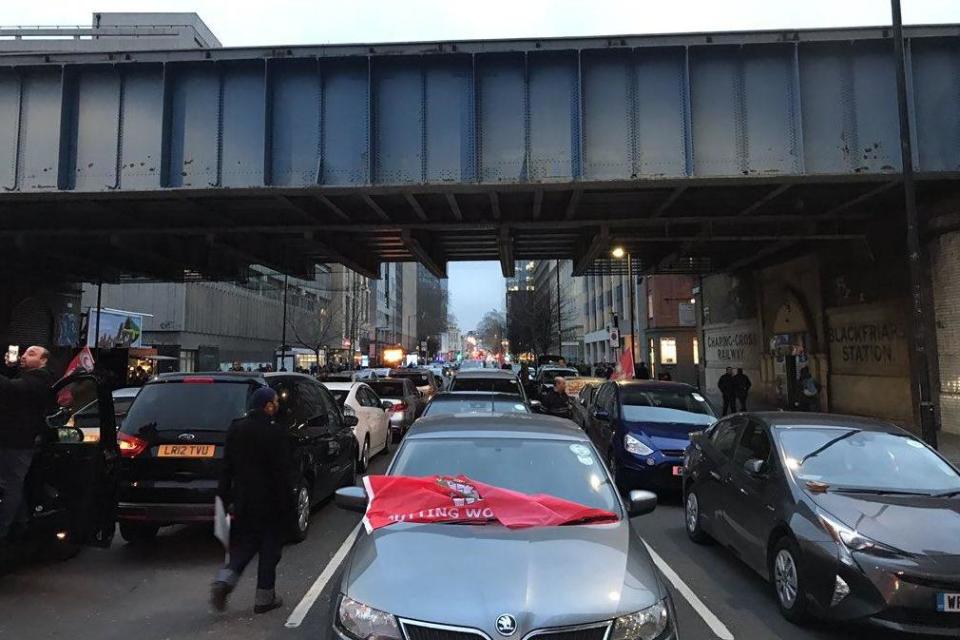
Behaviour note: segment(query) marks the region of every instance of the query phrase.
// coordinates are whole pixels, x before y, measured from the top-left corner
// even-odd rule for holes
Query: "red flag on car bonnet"
[[[368,476],[363,479],[368,497],[368,506],[363,522],[368,533],[376,529],[400,522],[423,523],[461,522],[474,523],[497,521],[509,528],[520,528],[554,526],[567,524],[612,522],[619,518],[616,514],[544,494],[530,495],[477,482],[463,476],[440,476],[420,477],[398,476]]]

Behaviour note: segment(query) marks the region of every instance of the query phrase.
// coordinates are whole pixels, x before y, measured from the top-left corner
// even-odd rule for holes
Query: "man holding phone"
[[[46,417],[52,401],[51,387],[54,382],[54,376],[48,368],[49,352],[45,347],[31,346],[20,356],[19,361],[10,362],[11,352],[7,353],[7,366],[19,365],[19,370],[15,378],[0,376],[0,540],[6,538],[10,528],[20,512],[24,481],[35,454],[38,439],[46,427]]]

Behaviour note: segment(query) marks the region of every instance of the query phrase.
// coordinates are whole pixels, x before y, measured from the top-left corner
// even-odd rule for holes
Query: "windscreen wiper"
[[[960,489],[955,489],[951,490],[933,494],[932,493],[933,497],[952,497],[960,495]]]
[[[835,444],[862,431],[858,429],[855,429],[841,435],[830,440],[823,445],[813,451],[805,456],[799,461],[799,465],[801,465],[809,459],[817,456],[821,453]]]
[[[861,488],[847,488],[840,487],[833,488],[833,492],[840,493],[862,494],[879,495],[894,495],[917,496],[931,496],[931,494],[926,492],[905,490],[885,489]]]

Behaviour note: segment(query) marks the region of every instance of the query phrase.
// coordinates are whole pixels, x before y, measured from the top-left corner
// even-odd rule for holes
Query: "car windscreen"
[[[329,389],[335,400],[340,407],[343,407],[347,398],[349,394],[349,390],[339,390]]]
[[[609,482],[592,446],[567,440],[545,440],[521,438],[493,438],[450,438],[414,439],[404,442],[390,475],[419,476],[445,475],[454,476],[463,475],[484,483],[529,494],[543,493],[587,506],[620,513],[614,487]]]
[[[188,430],[193,431],[226,431],[233,420],[243,416],[247,409],[247,400],[256,385],[249,383],[190,383],[169,382],[146,385],[138,395],[123,422],[121,432],[137,435],[147,431]]]
[[[703,396],[696,392],[688,389],[645,388],[640,386],[623,386],[620,390],[623,409],[624,419],[628,421],[640,421],[648,419],[650,412],[646,409],[651,408],[665,409],[714,417],[715,413],[710,405]]]
[[[415,372],[393,372],[390,377],[410,379],[413,382],[415,386],[430,386],[430,374]]]
[[[406,394],[405,387],[403,383],[399,381],[371,381],[367,383],[380,398],[403,398]]]
[[[469,377],[461,377],[457,376],[452,380],[450,391],[473,391],[499,393],[505,393],[513,395],[520,395],[521,391],[519,381],[515,378],[491,378]]]
[[[579,372],[574,369],[548,369],[540,372],[540,377],[542,382],[549,385],[552,385],[556,377],[573,378],[579,377]]]
[[[455,397],[435,398],[424,411],[423,416],[470,414],[511,413],[529,413],[529,410],[525,404],[517,399],[483,396],[469,396],[465,397]]]
[[[845,488],[935,493],[960,490],[960,475],[923,443],[905,434],[867,431],[860,431],[854,428],[778,427],[777,431],[784,458],[784,464],[798,480],[827,484],[832,490]]]

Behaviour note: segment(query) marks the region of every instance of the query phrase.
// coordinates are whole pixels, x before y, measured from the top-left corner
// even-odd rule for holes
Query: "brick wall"
[[[941,389],[940,399],[943,431],[960,435],[960,231],[939,237],[930,244],[932,277],[937,333]]]

